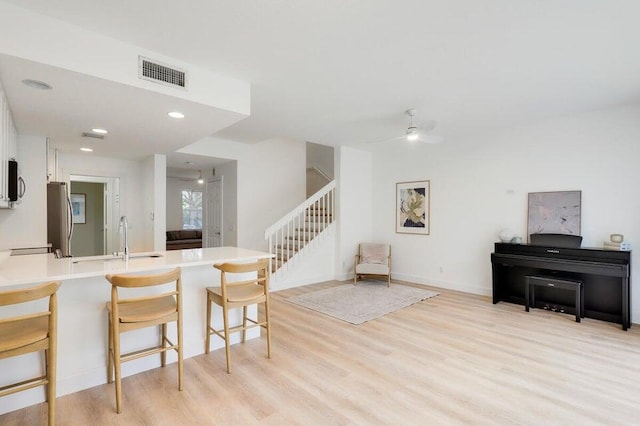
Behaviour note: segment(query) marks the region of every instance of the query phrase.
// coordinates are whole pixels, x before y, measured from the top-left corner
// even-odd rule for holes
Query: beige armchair
[[[390,286],[391,268],[391,248],[389,244],[371,243],[361,243],[358,248],[358,252],[355,257],[355,263],[354,284],[363,276],[387,276],[387,285]]]

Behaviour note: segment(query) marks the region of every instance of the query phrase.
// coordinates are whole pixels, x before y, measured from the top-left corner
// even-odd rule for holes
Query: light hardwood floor
[[[534,309],[527,314],[522,306],[503,303],[493,305],[489,298],[442,290],[440,295],[357,327],[284,301],[287,297],[343,283],[330,282],[272,293],[273,359],[267,360],[264,338],[232,347],[233,374],[226,374],[224,349],[185,360],[185,391],[177,391],[175,364],[123,379],[124,413],[116,415],[113,385],[106,385],[58,398],[58,425],[253,425],[410,424],[431,425],[592,424],[615,425],[640,424],[640,325],[635,325],[626,333],[616,324],[587,319],[575,324],[573,316]],[[46,405],[42,404],[0,416],[0,425],[34,425],[46,423]]]

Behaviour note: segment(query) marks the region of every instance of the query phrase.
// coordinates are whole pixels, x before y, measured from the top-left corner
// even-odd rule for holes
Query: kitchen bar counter
[[[204,353],[206,310],[206,287],[219,285],[220,273],[211,265],[227,261],[242,262],[271,257],[268,253],[232,247],[133,253],[128,261],[107,256],[55,259],[52,254],[39,254],[11,257],[0,266],[0,291],[50,281],[61,280],[62,284],[58,292],[58,368],[57,395],[61,396],[106,383],[107,375],[107,315],[105,303],[109,301],[111,288],[104,276],[109,273],[150,273],[163,271],[180,266],[182,270],[184,359]],[[0,360],[0,386],[42,374],[42,353]],[[0,398],[0,414],[18,409],[44,401],[44,388],[40,387]],[[159,331],[149,328],[122,334],[122,347],[125,352],[156,344],[159,339]],[[122,364],[123,377],[160,366],[160,355],[143,358]],[[222,312],[214,307],[212,324],[218,328],[222,327]],[[230,322],[235,325],[241,321],[241,310],[231,311]],[[11,314],[25,314],[24,307],[18,305],[5,308]],[[211,350],[224,347],[223,339],[213,338]],[[112,394],[109,399],[115,408],[115,391],[111,385],[104,391]],[[256,338],[261,333],[257,328],[247,331],[247,338]],[[224,356],[212,351],[211,356],[218,356],[221,370],[225,368]],[[169,339],[176,340],[174,323],[168,326]],[[167,355],[167,363],[174,363],[178,357],[171,350]],[[239,342],[240,335],[236,334],[232,336],[232,343]],[[255,317],[257,310],[253,305],[248,313]],[[186,380],[185,387],[198,386]],[[178,392],[177,387],[166,392]]]
[[[19,256],[12,256],[4,263],[0,265],[0,287],[13,286],[23,284],[34,284],[49,281],[65,280],[99,276],[118,273],[140,272],[180,267],[189,267],[201,265],[210,265],[227,261],[244,261],[253,259],[269,257],[268,253],[233,247],[211,248],[133,253],[128,262],[112,256],[99,256],[56,259],[53,254],[38,254]]]

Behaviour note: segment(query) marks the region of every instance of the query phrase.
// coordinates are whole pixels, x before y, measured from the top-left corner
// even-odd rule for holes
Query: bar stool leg
[[[114,369],[113,360],[114,353],[113,350],[113,334],[111,320],[111,316],[108,311],[108,348],[107,359],[108,363],[107,368],[107,375],[108,373],[107,382],[112,384],[113,380]]]
[[[584,285],[582,282],[580,285],[580,293],[581,311],[581,317],[583,318],[585,317],[584,300]]]
[[[121,370],[120,347],[120,335],[117,322],[112,320],[111,325],[112,323],[113,328],[112,333],[113,344],[114,350],[113,354],[115,371],[116,405],[116,410],[119,415],[121,412]]]
[[[242,343],[245,343],[246,341],[246,337],[247,317],[247,306],[244,306],[243,309],[243,313],[242,332]]]
[[[165,348],[165,350],[161,352],[161,366],[164,367],[166,366],[166,343],[167,325],[168,324],[164,323],[162,324],[161,325],[161,345],[164,350]]]
[[[528,312],[529,312],[530,308],[530,288],[529,279],[527,278],[525,282],[525,311]]]
[[[270,320],[269,299],[267,294],[267,297],[264,302],[265,306],[265,318],[266,322],[267,344],[267,349],[268,357],[270,360],[271,356],[271,337]]]
[[[230,373],[230,351],[229,332],[229,328],[227,311],[226,307],[223,307],[223,316],[224,328],[225,346],[226,360],[227,368],[227,372]]]
[[[206,324],[205,328],[206,332],[205,351],[207,355],[210,351],[210,343],[211,329],[210,331],[211,323],[211,303],[212,303],[210,299],[209,293],[207,290],[207,296],[206,319]]]
[[[178,310],[178,319],[176,323],[177,330],[178,346],[178,383],[179,391],[183,391],[183,374],[184,370],[183,365],[183,321],[182,310]]]
[[[56,351],[57,353],[56,344],[56,338],[55,335],[50,337],[50,341],[52,341],[50,350],[45,351],[45,354],[47,366],[47,382],[48,380],[47,389],[48,415],[48,420],[49,426],[54,426],[56,423],[56,377],[57,377],[56,370],[57,360]]]

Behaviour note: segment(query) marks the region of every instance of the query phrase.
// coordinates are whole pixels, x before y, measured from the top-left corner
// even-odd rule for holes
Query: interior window
[[[202,191],[182,190],[182,207],[183,229],[202,229]]]

